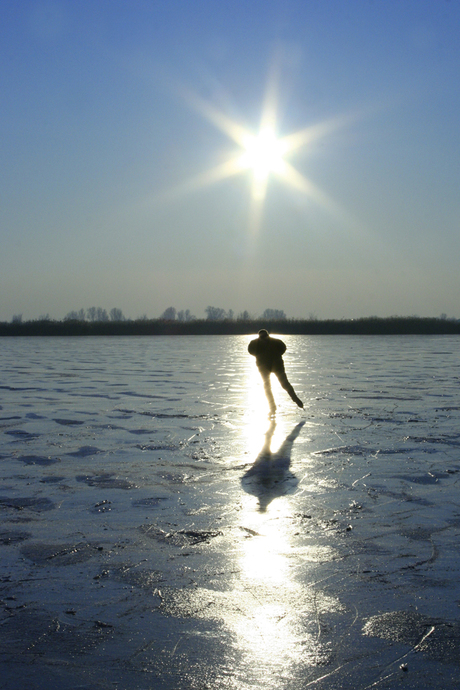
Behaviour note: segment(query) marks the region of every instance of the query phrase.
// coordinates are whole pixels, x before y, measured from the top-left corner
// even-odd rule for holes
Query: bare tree
[[[85,321],[86,315],[86,310],[82,308],[78,311],[73,310],[67,313],[63,320],[66,321],[72,320]]]
[[[176,320],[176,308],[174,307],[168,307],[163,313],[160,318],[163,320],[172,321]]]
[[[63,320],[65,321],[78,320],[79,320],[79,316],[78,312],[74,311],[69,311],[65,316]]]
[[[109,320],[109,317],[106,309],[99,307],[97,309],[97,315],[96,320],[100,322],[105,322]]]
[[[224,320],[227,316],[225,309],[208,306],[205,310],[207,316],[207,320],[213,321],[217,321]]]
[[[87,309],[87,316],[88,320],[93,322],[96,321],[97,317],[97,310],[94,306]]]
[[[283,310],[275,309],[265,309],[261,317],[265,320],[286,320],[286,315],[284,311]]]
[[[88,320],[94,322],[98,321],[99,322],[104,322],[109,321],[109,316],[106,309],[101,307],[94,307],[94,306],[87,309],[86,312]]]
[[[18,324],[22,323],[22,313],[20,314],[13,314],[11,322],[14,324]]]
[[[121,309],[117,308],[112,308],[110,311],[110,320],[113,321],[123,321],[126,319],[125,318]]]
[[[192,315],[189,309],[184,310],[181,310],[177,312],[177,319],[182,322],[189,322],[194,320],[197,318],[193,315]]]

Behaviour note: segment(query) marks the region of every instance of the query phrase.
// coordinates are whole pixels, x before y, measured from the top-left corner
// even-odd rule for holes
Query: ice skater
[[[255,357],[257,366],[262,377],[265,392],[269,405],[271,414],[275,414],[276,406],[271,388],[270,378],[270,374],[274,373],[277,377],[281,385],[287,392],[293,401],[301,408],[303,408],[303,402],[299,399],[287,378],[282,357],[286,350],[286,346],[284,342],[279,339],[271,338],[267,330],[261,329],[258,334],[259,338],[252,340],[249,344],[248,349],[249,353]]]

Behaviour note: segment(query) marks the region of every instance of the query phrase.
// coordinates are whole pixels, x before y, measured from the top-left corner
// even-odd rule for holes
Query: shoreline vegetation
[[[256,333],[262,328],[266,328],[271,332],[283,335],[427,335],[460,334],[460,320],[454,319],[415,316],[403,317],[398,316],[384,317],[371,316],[357,319],[328,320],[312,319],[289,319],[275,320],[253,319],[249,320],[231,319],[216,320],[204,319],[186,321],[159,319],[147,319],[111,321],[59,320],[44,319],[16,322],[0,322],[0,336],[20,337],[29,336],[129,336],[200,335],[248,335]]]

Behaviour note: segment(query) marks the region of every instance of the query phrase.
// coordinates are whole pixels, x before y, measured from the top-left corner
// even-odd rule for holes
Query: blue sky
[[[159,316],[170,304],[202,317],[208,305],[259,315],[266,308],[282,309],[291,317],[348,318],[410,314],[459,316],[460,179],[460,3],[453,0],[231,0],[151,0],[2,0],[0,7],[1,178],[0,229],[0,321],[22,312],[24,318],[62,318],[69,311],[92,306],[119,307],[128,317]],[[264,197],[254,200],[252,170],[200,185],[209,171],[242,153],[241,147],[215,120],[215,114],[257,135],[269,86],[276,109],[276,137],[281,138],[310,127],[314,136],[284,157],[306,185],[293,185],[288,177],[269,174]]]

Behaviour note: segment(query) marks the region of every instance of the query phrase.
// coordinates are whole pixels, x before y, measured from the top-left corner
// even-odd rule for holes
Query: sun
[[[278,136],[278,102],[276,85],[272,79],[268,86],[262,109],[259,130],[252,131],[203,98],[184,85],[177,85],[177,93],[183,99],[196,111],[222,132],[238,146],[237,150],[220,164],[191,178],[174,188],[163,192],[157,199],[170,202],[179,194],[193,192],[234,176],[249,173],[251,181],[251,199],[252,197],[250,228],[256,233],[260,227],[263,207],[270,178],[275,177],[282,183],[308,197],[334,215],[343,216],[345,212],[327,194],[301,173],[287,159],[298,150],[305,147],[356,119],[356,113],[333,117],[284,136]]]
[[[266,184],[270,174],[284,175],[286,171],[286,164],[283,157],[286,152],[286,148],[283,144],[281,140],[277,139],[275,131],[269,127],[265,127],[256,135],[248,135],[246,142],[244,144],[244,152],[239,159],[239,163],[242,169],[247,169],[252,172],[256,196],[260,196],[262,189]]]

